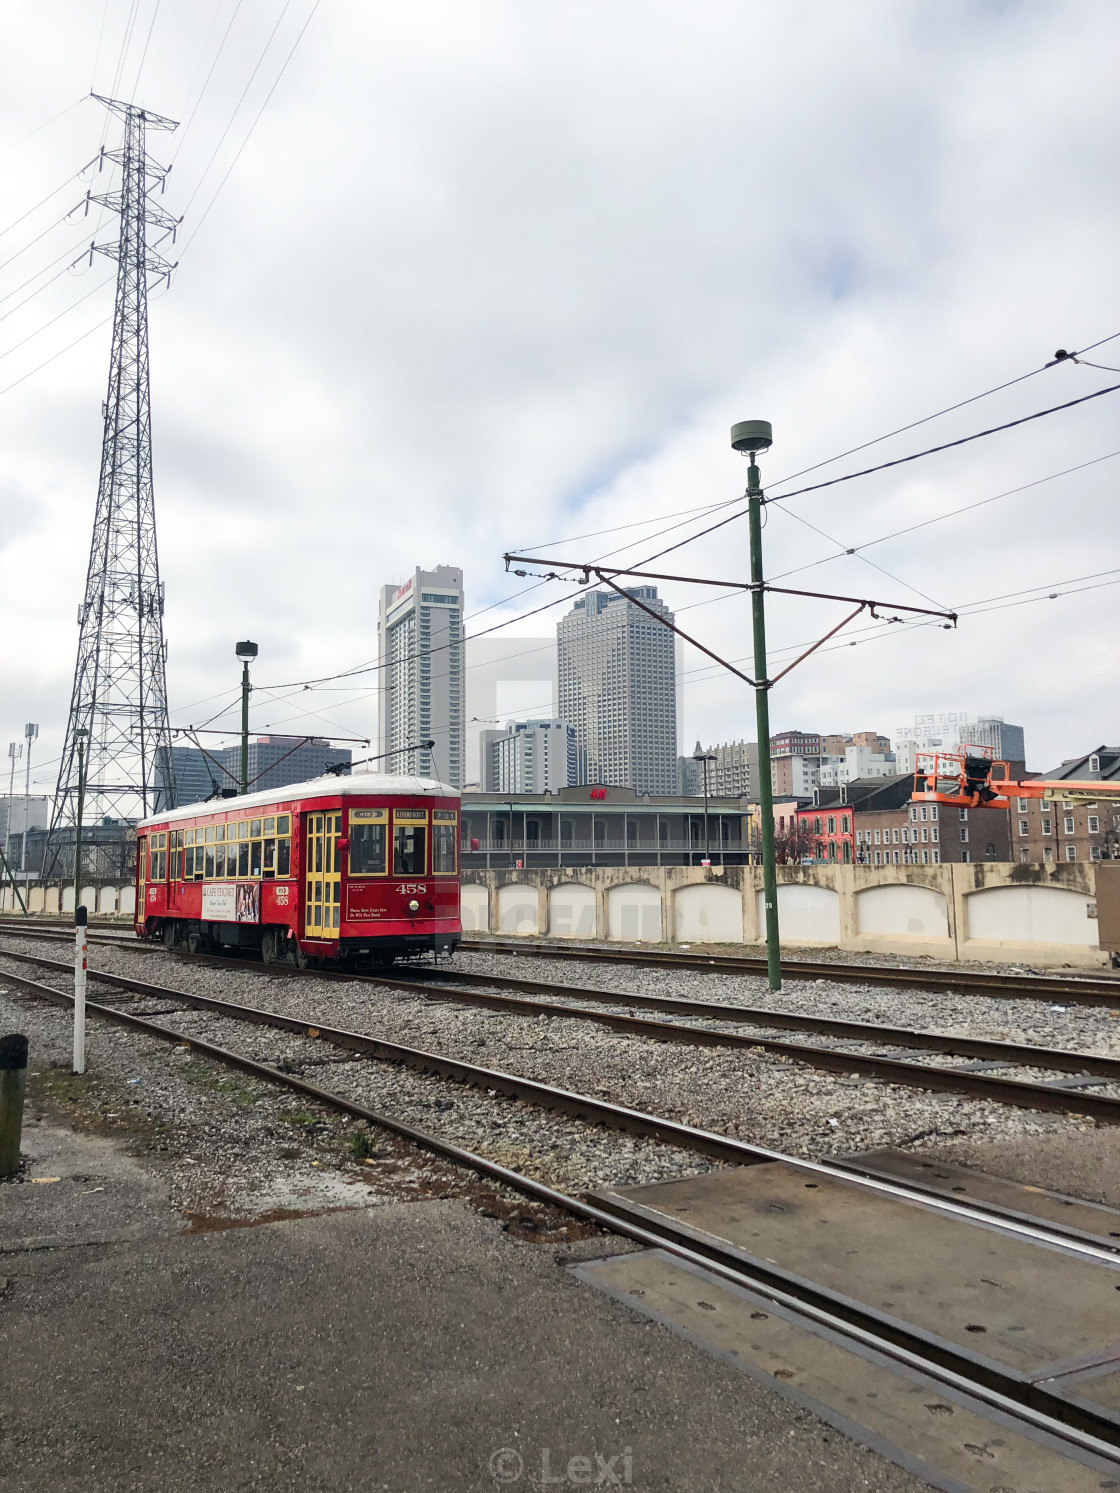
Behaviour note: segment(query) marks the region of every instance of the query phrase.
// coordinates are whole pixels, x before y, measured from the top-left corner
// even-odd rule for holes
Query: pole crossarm
[[[600,566],[592,562],[568,562],[507,554],[503,556],[508,571],[511,564],[534,564],[549,565],[561,569],[582,571],[585,585],[593,574],[603,583],[609,584],[608,575],[717,587],[748,592],[759,590],[773,593],[844,602],[870,609],[872,616],[876,616],[877,609],[908,612],[921,615],[942,617],[955,624],[958,619],[956,612],[840,594],[779,587],[766,582],[758,583],[660,573]]]
[[[548,564],[562,570],[579,570],[583,585],[589,584],[592,576],[648,614],[724,668],[753,687],[769,688],[812,654],[865,610],[876,620],[901,621],[896,617],[880,618],[880,611],[903,612],[923,616],[945,618],[948,625],[955,626],[958,620],[955,612],[858,597],[773,586],[765,582],[739,582],[691,576],[674,575],[600,566],[592,562],[549,561],[507,553],[504,557],[507,571],[512,564]],[[741,671],[732,664],[647,606],[638,598],[615,583],[617,577],[656,580],[734,589],[747,593],[767,592],[854,604],[854,610],[772,679],[756,680]]]

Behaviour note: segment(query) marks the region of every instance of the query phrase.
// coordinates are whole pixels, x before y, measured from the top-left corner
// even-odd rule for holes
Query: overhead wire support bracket
[[[947,627],[955,627],[959,618],[955,612],[831,593],[773,586],[766,582],[747,582],[649,572],[599,565],[589,562],[574,562],[547,560],[508,553],[503,556],[507,572],[514,565],[546,564],[561,570],[582,571],[581,584],[588,585],[592,576],[639,608],[655,618],[664,626],[752,687],[768,689],[866,610],[875,620],[902,621],[897,617],[880,617],[881,612],[905,612],[921,616],[945,618]],[[614,583],[617,577],[657,580],[738,590],[745,593],[767,592],[854,604],[854,610],[795,659],[776,676],[761,681],[753,679],[644,604],[641,600]]]

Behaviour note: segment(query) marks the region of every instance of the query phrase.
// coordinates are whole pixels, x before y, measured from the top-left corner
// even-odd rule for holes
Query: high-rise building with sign
[[[447,565],[429,572],[418,568],[404,585],[382,587],[379,610],[379,770],[401,774],[419,774],[461,789],[464,781],[465,740],[463,610],[463,571]]]

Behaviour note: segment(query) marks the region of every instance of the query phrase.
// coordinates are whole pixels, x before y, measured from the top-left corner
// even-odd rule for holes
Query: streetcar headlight
[[[409,902],[408,907],[410,912],[415,913],[419,911],[420,905],[417,899],[413,899]]]

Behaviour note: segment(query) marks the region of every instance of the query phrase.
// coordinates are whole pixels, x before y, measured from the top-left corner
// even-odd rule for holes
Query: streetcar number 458
[[[425,891],[425,885],[422,883],[402,883],[397,885],[396,890],[401,894],[406,895],[410,894],[421,893]]]

